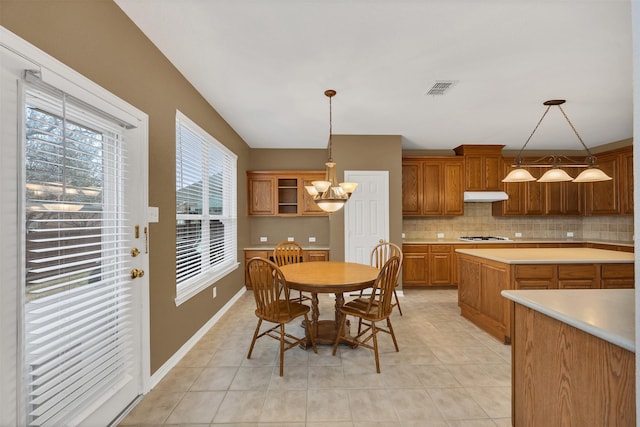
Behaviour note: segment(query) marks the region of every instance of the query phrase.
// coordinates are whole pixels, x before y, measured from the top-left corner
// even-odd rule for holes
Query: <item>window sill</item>
[[[177,295],[175,301],[176,306],[179,306],[191,298],[205,289],[211,286],[221,279],[237,269],[240,264],[236,262],[217,271],[198,278],[191,283],[183,287],[177,291]]]

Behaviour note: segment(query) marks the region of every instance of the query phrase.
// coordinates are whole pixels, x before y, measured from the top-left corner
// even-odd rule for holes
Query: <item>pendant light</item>
[[[332,97],[336,95],[336,91],[330,89],[323,92],[329,99],[329,130],[328,159],[325,164],[326,168],[326,175],[324,181],[313,181],[311,186],[305,186],[305,188],[312,197],[315,202],[323,211],[331,213],[337,211],[342,208],[351,195],[355,190],[358,184],[354,182],[346,182],[338,184],[335,169],[336,164],[332,158],[332,107],[331,103]]]
[[[543,103],[547,107],[534,129],[519,152],[513,165],[515,169],[509,172],[502,182],[512,183],[513,182],[527,182],[536,180],[524,167],[533,167],[550,168],[536,182],[563,182],[570,181],[579,183],[582,182],[594,182],[611,180],[612,178],[607,175],[601,170],[597,168],[596,158],[591,152],[582,139],[561,106],[566,100],[548,100]],[[557,106],[562,113],[564,117],[588,155],[583,163],[578,162],[565,156],[561,156],[551,155],[543,157],[534,161],[525,163],[522,157],[522,153],[552,106]],[[583,171],[575,178],[571,177],[563,168],[584,168],[588,168]]]

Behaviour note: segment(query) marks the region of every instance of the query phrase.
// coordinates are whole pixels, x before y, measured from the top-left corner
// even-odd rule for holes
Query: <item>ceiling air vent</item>
[[[436,81],[432,87],[424,94],[428,95],[432,95],[434,96],[439,95],[443,95],[453,87],[458,81]]]

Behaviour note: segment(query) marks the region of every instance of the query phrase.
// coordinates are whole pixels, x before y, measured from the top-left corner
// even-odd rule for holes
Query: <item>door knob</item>
[[[138,269],[132,269],[131,272],[131,277],[132,279],[139,278],[144,276],[144,270]]]

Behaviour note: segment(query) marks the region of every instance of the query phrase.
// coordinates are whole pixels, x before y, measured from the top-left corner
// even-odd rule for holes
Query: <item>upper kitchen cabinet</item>
[[[325,180],[325,171],[247,171],[248,193],[248,214],[252,216],[318,216],[327,215],[327,213],[318,208],[303,186],[309,185],[313,180]]]
[[[503,183],[503,190],[510,196],[507,201],[493,203],[493,215],[499,216],[520,215],[588,215],[593,216],[616,215],[633,215],[633,146],[620,149],[602,153],[597,156],[598,167],[614,179],[608,181],[589,183],[577,183],[571,182],[545,183],[532,182],[522,183]],[[503,158],[504,175],[511,169],[512,158]],[[542,168],[526,168],[537,178],[546,170]],[[570,175],[575,177],[583,169],[569,168],[564,168]],[[574,158],[581,163],[585,158]]]
[[[456,155],[464,156],[465,162],[465,191],[502,191],[501,173],[502,171],[501,162],[503,145],[461,145],[454,149]]]
[[[403,158],[402,175],[403,216],[455,216],[464,214],[463,194],[464,190],[464,158],[442,156],[420,156]]]
[[[585,184],[586,194],[586,215],[613,215],[620,214],[620,188],[620,177],[621,179],[620,168],[619,153],[615,152],[602,154],[597,156],[598,168],[614,179],[612,180]]]
[[[505,191],[508,195],[508,199],[501,202],[494,202],[492,207],[494,216],[535,215],[542,215],[545,210],[545,206],[546,188],[544,184],[534,181],[523,183],[502,183],[501,190]],[[512,169],[514,158],[502,158],[501,165],[502,174],[500,179],[508,174]],[[534,177],[539,178],[544,171],[537,168],[526,168]]]
[[[624,215],[632,215],[634,212],[634,201],[633,197],[634,191],[633,166],[633,145],[621,150],[619,158],[620,160],[620,165],[621,183],[625,185],[621,187],[621,213]]]

